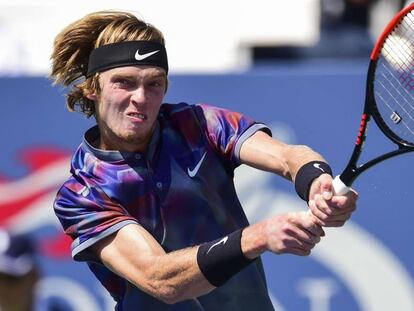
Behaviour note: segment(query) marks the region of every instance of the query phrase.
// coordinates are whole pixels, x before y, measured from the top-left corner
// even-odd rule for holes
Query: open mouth
[[[137,119],[146,120],[147,118],[147,116],[145,114],[133,112],[129,112],[131,113],[127,113],[127,116]]]

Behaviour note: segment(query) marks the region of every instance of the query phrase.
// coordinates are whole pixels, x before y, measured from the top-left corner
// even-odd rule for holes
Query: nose
[[[141,85],[132,91],[131,100],[133,103],[140,104],[144,104],[146,101],[146,91],[144,86]]]

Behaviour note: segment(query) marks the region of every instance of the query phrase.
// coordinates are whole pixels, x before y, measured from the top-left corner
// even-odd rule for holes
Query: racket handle
[[[349,192],[350,191],[350,187],[349,187],[343,183],[344,182],[340,179],[340,175],[337,175],[333,180],[333,182],[332,183],[335,195],[343,195]]]

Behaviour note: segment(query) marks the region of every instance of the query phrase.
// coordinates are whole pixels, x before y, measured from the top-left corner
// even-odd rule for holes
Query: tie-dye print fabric
[[[88,130],[82,143],[73,156],[71,166],[71,177],[59,191],[54,205],[55,211],[66,233],[73,238],[72,255],[77,260],[87,261],[91,269],[116,300],[118,310],[130,310],[128,306],[134,305],[134,310],[216,310],[214,299],[221,299],[220,306],[227,310],[241,304],[240,310],[251,305],[250,300],[255,302],[255,309],[264,302],[262,310],[268,310],[270,304],[260,260],[251,265],[221,287],[200,298],[172,306],[165,305],[139,290],[101,265],[89,247],[128,224],[139,224],[152,234],[167,252],[213,240],[248,224],[233,185],[233,171],[240,164],[239,157],[240,147],[244,141],[258,130],[270,132],[266,126],[238,113],[203,104],[191,105],[182,103],[177,105],[166,104],[162,105],[154,134],[145,153],[131,153],[97,150],[91,144],[99,138],[99,131],[96,126]]]

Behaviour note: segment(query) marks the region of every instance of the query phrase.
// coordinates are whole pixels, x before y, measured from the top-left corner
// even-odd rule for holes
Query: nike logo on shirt
[[[139,49],[138,49],[135,54],[135,58],[138,62],[139,61],[143,60],[151,56],[152,55],[153,55],[160,51],[158,50],[143,54],[139,54]]]
[[[192,178],[196,175],[198,171],[201,166],[202,162],[203,162],[206,155],[206,152],[205,152],[202,157],[194,168],[194,169],[187,168],[188,175]]]

